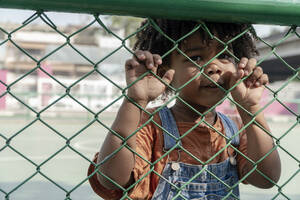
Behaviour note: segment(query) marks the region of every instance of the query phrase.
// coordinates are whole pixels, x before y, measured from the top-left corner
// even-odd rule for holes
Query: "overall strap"
[[[167,151],[169,150],[176,145],[177,141],[180,136],[176,123],[176,122],[169,108],[165,106],[159,111],[159,115],[162,123],[162,127],[167,131],[163,131],[164,141],[164,150]],[[179,145],[182,146],[181,140],[180,142],[179,140]],[[177,139],[177,140],[175,139],[176,137]],[[173,136],[175,137],[172,137]]]
[[[228,117],[224,114],[219,112],[217,112],[218,115],[222,121],[223,125],[225,129],[226,136],[229,138],[231,138],[238,132],[238,128],[234,121]],[[232,145],[237,146],[239,145],[239,135],[238,135],[234,137],[231,142]]]

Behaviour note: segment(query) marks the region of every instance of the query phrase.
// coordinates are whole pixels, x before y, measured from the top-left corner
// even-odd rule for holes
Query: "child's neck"
[[[174,116],[175,116],[176,121],[183,122],[193,122],[197,123],[197,122],[201,121],[201,116],[199,116],[196,112],[191,109],[186,105],[180,101],[176,101],[175,105],[171,108],[172,111]],[[205,121],[212,125],[216,122],[216,112],[214,108],[212,111],[208,112],[205,116]],[[204,113],[210,108],[204,106],[191,104],[189,103],[192,107],[200,113]]]

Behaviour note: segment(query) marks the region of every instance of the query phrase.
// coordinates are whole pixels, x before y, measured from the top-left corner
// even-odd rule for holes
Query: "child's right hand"
[[[133,82],[150,69],[154,74],[158,74],[157,73],[158,66],[162,64],[162,58],[157,54],[152,54],[148,51],[144,51],[138,50],[135,54],[132,59],[127,60],[125,66],[126,79],[127,85],[131,84]],[[154,76],[150,74],[147,75],[128,88],[128,96],[141,106],[145,107],[148,103],[156,98],[164,92],[167,86]],[[172,81],[175,71],[169,68],[163,76],[162,78],[168,85]]]

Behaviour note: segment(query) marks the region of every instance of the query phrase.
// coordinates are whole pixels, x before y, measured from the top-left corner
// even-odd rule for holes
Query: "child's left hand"
[[[268,84],[269,80],[267,74],[264,74],[262,68],[258,66],[256,66],[257,61],[253,58],[249,59],[243,57],[238,64],[236,74],[233,74],[230,81],[230,87],[232,87],[243,78],[248,75],[251,74],[249,77],[242,82],[236,86],[234,90],[232,90],[231,94],[234,100],[246,109],[250,109],[254,106],[259,106],[263,91],[264,91],[264,85]]]

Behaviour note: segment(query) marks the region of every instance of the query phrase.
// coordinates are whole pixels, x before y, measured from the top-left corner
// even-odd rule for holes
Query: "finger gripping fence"
[[[234,188],[248,178],[253,172],[257,172],[274,185],[272,192],[267,194],[269,199],[293,199],[297,191],[289,191],[289,186],[294,184],[300,169],[299,152],[290,146],[289,141],[295,137],[299,138],[299,109],[293,107],[282,95],[289,86],[300,82],[299,68],[288,63],[278,52],[282,44],[291,40],[299,42],[300,38],[298,26],[300,16],[299,11],[300,3],[285,2],[291,6],[289,11],[285,6],[284,1],[280,1],[278,7],[273,7],[271,1],[267,1],[262,5],[257,0],[245,5],[231,1],[218,1],[224,8],[202,1],[197,4],[189,1],[190,5],[183,1],[174,6],[174,10],[164,16],[161,12],[157,12],[154,8],[158,8],[157,2],[153,1],[153,9],[148,9],[149,1],[144,1],[145,5],[135,4],[140,9],[132,9],[122,1],[118,2],[120,6],[114,6],[103,0],[103,9],[98,3],[93,7],[88,6],[83,3],[75,1],[60,7],[58,0],[42,4],[40,0],[37,4],[0,1],[0,7],[8,7],[35,10],[34,14],[24,20],[20,26],[8,29],[0,26],[0,49],[8,45],[12,46],[34,66],[11,81],[7,81],[0,77],[0,100],[9,99],[30,114],[24,126],[10,134],[5,131],[5,118],[1,117],[0,121],[3,128],[0,133],[0,155],[6,151],[14,152],[17,157],[27,163],[32,169],[31,174],[21,181],[9,188],[0,183],[0,197],[7,200],[12,199],[22,188],[39,176],[57,188],[64,194],[58,198],[69,200],[78,198],[78,191],[87,185],[89,179],[96,174],[104,177],[122,191],[122,199],[132,199],[129,192],[146,177],[152,174],[161,178],[166,179],[160,174],[153,167],[177,148],[194,159],[200,165],[206,166],[228,147],[232,148],[254,166],[252,169],[234,185],[230,186],[205,167],[193,176],[188,182],[181,186],[170,183],[176,190],[176,194],[173,199],[187,199],[182,192],[191,182],[205,172],[226,186],[229,192],[223,199],[240,199],[233,192]],[[213,81],[204,71],[206,66],[223,53],[227,53],[231,55],[237,64],[240,60],[228,49],[232,43],[253,29],[251,25],[241,33],[228,41],[223,41],[212,33],[203,21],[208,20],[224,21],[228,16],[227,11],[234,5],[244,10],[248,7],[250,15],[240,12],[225,22],[246,22],[288,25],[287,29],[282,37],[271,44],[268,39],[258,37],[258,44],[266,49],[259,57],[257,65],[262,65],[271,58],[277,60],[291,75],[277,88],[265,86],[265,91],[268,96],[258,113],[252,114],[235,101],[230,95],[237,85],[247,79],[250,74],[228,89]],[[136,34],[150,26],[170,41],[174,45],[161,57],[164,58],[176,51],[197,67],[200,72],[177,89],[166,83],[162,78],[150,71],[146,72],[133,82],[127,85],[101,70],[101,65],[121,51],[126,51],[129,56],[136,56],[131,46]],[[125,188],[99,170],[101,165],[114,157],[124,147],[140,158],[149,166],[149,170],[137,181]],[[128,140],[134,136],[149,123],[153,124],[176,140],[176,145],[165,152],[162,157],[157,160],[151,161],[139,154],[128,144]],[[225,138],[227,145],[206,161],[203,161],[180,145],[180,141],[201,124],[202,122]],[[200,121],[178,138],[175,137],[154,120],[154,116],[165,106],[170,104],[173,100],[180,101],[201,117]],[[154,76],[166,85],[174,94],[152,112],[145,109],[127,95],[128,89],[145,77],[150,75]],[[200,76],[204,76],[226,94],[221,100],[204,113],[200,113],[179,96],[179,92]],[[124,98],[129,100],[150,118],[125,138],[110,128],[111,121],[104,120],[106,113]],[[94,125],[102,126],[102,131],[97,133],[103,138],[108,131],[123,141],[120,147],[98,164],[94,162],[90,154],[88,155],[73,144],[89,130]],[[40,57],[29,51],[17,42],[15,38],[19,32],[33,24],[38,20],[59,36],[63,42]],[[46,169],[65,151],[69,151],[84,163],[95,166],[95,171],[87,177],[83,177],[70,187],[66,187],[55,179]],[[251,115],[252,119],[249,123],[244,125],[233,137],[229,138],[215,128],[205,120],[205,115],[220,105],[225,101],[231,107],[235,106]],[[253,123],[274,139],[274,146],[269,152],[257,161],[253,161],[231,144],[232,140]],[[61,146],[41,161],[33,159],[28,153],[24,153],[17,144],[18,138],[22,137],[37,124],[43,128],[38,131],[49,130],[53,133],[50,137],[59,138]],[[180,49],[180,42],[199,30],[206,32],[211,39],[215,40],[222,46],[222,50],[201,67]],[[45,64],[52,56],[62,54],[64,48],[69,48],[89,66],[89,70],[67,83],[48,70]],[[47,117],[49,112],[66,99],[68,99],[74,104],[87,116],[88,122],[70,135],[65,133],[68,130],[59,130]],[[93,59],[89,53],[78,48],[74,42],[77,36],[97,26],[105,34],[118,40],[118,45],[113,51],[109,52],[101,58]],[[108,102],[104,102],[100,107],[94,107],[82,100],[84,95],[76,93],[78,85],[82,84],[92,76],[98,77],[92,81],[104,80],[117,91],[112,95]],[[60,29],[45,10],[89,13],[89,22],[84,26],[68,34]],[[200,23],[178,40],[174,40],[164,33],[155,21],[154,17],[165,17],[196,20]],[[102,18],[102,13],[106,14],[129,15],[142,17],[148,19],[146,24],[134,31],[130,30],[125,36],[119,36],[107,23],[107,19]],[[274,104],[280,106],[288,115],[289,120],[284,127],[275,133],[268,131],[254,119],[259,113],[267,111]],[[258,165],[276,149],[292,167],[290,171],[284,171],[286,161],[282,160],[283,175],[278,184],[258,169]],[[32,76],[38,76],[39,73],[61,88],[60,93],[56,94],[49,93],[46,87],[34,94],[26,94],[14,89]],[[46,104],[40,107],[35,107],[27,100],[30,95],[42,95],[49,99]],[[270,15],[280,12],[279,16],[262,17],[260,6],[268,6]],[[161,3],[162,8],[175,4],[174,2],[168,1]],[[86,98],[102,99],[98,93]],[[203,9],[203,14],[199,15],[194,9]],[[14,170],[5,169],[10,172],[10,176],[14,176]],[[219,9],[218,15],[214,15],[213,9]],[[293,106],[300,104],[299,100],[295,99]],[[2,108],[0,103],[0,112],[10,110]],[[79,170],[85,172],[88,168],[83,168]],[[119,66],[118,70],[123,70],[123,66]],[[183,11],[178,11],[181,6]],[[0,74],[5,71],[0,69]],[[299,58],[300,52],[296,52]],[[100,138],[92,138],[96,141]],[[51,140],[47,145],[51,146]],[[99,148],[99,142],[95,148]],[[246,3],[250,1],[239,1]],[[121,10],[122,5],[126,7]],[[123,16],[119,19],[127,18]],[[81,166],[71,166],[76,168]]]

